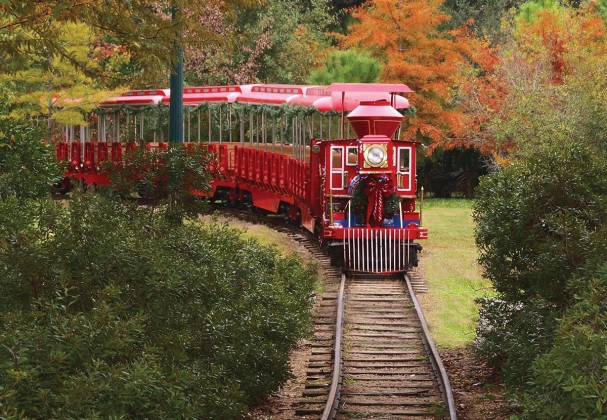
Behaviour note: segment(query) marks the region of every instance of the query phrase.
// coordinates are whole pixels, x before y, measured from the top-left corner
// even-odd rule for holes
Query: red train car
[[[351,272],[382,273],[402,272],[417,265],[417,255],[421,248],[416,241],[427,237],[427,230],[420,225],[420,215],[416,208],[416,143],[394,138],[404,117],[396,110],[409,107],[408,100],[394,93],[412,92],[406,85],[388,84],[334,84],[330,86],[270,85],[216,86],[184,89],[184,104],[187,108],[183,131],[190,142],[205,144],[217,157],[218,175],[212,183],[211,199],[232,206],[252,207],[272,213],[283,214],[291,223],[302,226],[317,236],[327,248],[333,261]],[[97,139],[69,138],[57,144],[57,157],[70,163],[66,178],[79,180],[88,185],[100,185],[108,182],[107,176],[99,168],[100,162],[110,159],[117,161],[134,143],[128,140],[147,140],[150,148],[164,148],[167,131],[158,121],[158,112],[148,112],[168,103],[170,93],[166,90],[132,91],[104,102],[97,117]]]

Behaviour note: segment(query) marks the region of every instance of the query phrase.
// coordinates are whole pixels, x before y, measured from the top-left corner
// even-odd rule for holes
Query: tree
[[[489,37],[494,40],[498,41],[502,39],[501,28],[502,19],[506,17],[511,10],[514,10],[526,0],[446,0],[444,6],[447,13],[452,16],[452,20],[447,23],[448,27],[453,28],[459,27],[472,19],[472,25],[476,32]]]
[[[476,224],[476,240],[480,255],[479,261],[497,293],[495,297],[483,300],[477,334],[477,350],[502,372],[508,386],[519,392],[525,391],[531,378],[533,361],[551,348],[558,320],[573,303],[573,294],[588,287],[583,279],[602,265],[607,257],[607,160],[601,157],[589,146],[568,138],[560,138],[548,143],[536,145],[525,157],[482,179],[473,213]]]
[[[65,23],[81,23],[93,29],[100,40],[109,37],[111,42],[125,48],[138,71],[136,78],[139,83],[145,82],[156,84],[160,79],[165,80],[169,64],[176,59],[173,47],[176,43],[186,45],[193,43],[200,45],[203,40],[217,41],[212,32],[202,24],[200,16],[206,12],[205,2],[193,2],[182,0],[160,0],[153,2],[124,2],[120,0],[93,0],[77,3],[61,0],[53,0],[42,2],[27,2],[8,0],[0,4],[0,33],[4,39],[2,58],[22,56],[24,50],[38,56],[61,56],[70,61],[79,68],[87,70],[87,61],[71,54],[59,40]],[[251,4],[250,0],[231,0],[216,4],[226,13],[231,12],[235,6]],[[181,10],[178,20],[170,20],[170,6],[174,6]]]
[[[274,83],[303,83],[311,70],[319,65],[329,41],[325,31],[333,21],[328,0],[316,0],[303,2],[298,0],[282,0],[262,3],[258,6],[240,10],[235,14],[229,14],[214,6],[207,6],[208,13],[203,23],[221,40],[217,45],[202,49],[198,44],[186,48],[187,68],[186,79],[192,84],[242,84],[259,82]]]
[[[519,161],[483,179],[481,183],[480,197],[475,206],[476,236],[480,252],[479,260],[485,270],[485,276],[490,279],[500,295],[511,301],[533,296],[539,296],[556,305],[567,306],[571,291],[565,285],[575,271],[600,260],[600,255],[606,248],[601,248],[607,227],[607,160],[596,155],[591,147],[563,137],[551,143],[536,146],[526,159]]]
[[[578,9],[553,6],[546,8],[529,7],[514,20],[509,28],[511,41],[503,45],[499,54],[500,64],[494,68],[493,76],[504,92],[503,106],[494,110],[486,128],[499,144],[504,145],[511,153],[518,154],[537,147],[539,143],[550,142],[555,138],[570,137],[586,143],[603,143],[597,150],[607,147],[603,131],[598,128],[605,122],[607,117],[599,104],[603,94],[601,89],[595,89],[605,81],[605,63],[607,59],[607,29],[603,20],[595,12],[592,6],[588,5]]]
[[[408,119],[406,128],[403,132],[405,137],[430,142],[430,151],[441,144],[450,147],[469,145],[466,138],[468,119],[459,105],[460,87],[462,83],[462,69],[470,66],[474,49],[481,46],[463,30],[448,33],[441,31],[441,27],[450,18],[440,10],[442,0],[423,1],[419,0],[396,1],[392,0],[374,0],[355,10],[353,15],[359,22],[352,25],[349,33],[343,40],[344,46],[356,46],[367,49],[372,56],[379,58],[384,65],[381,80],[390,83],[406,83],[416,92],[411,95],[411,101],[414,105],[416,117]]]
[[[57,34],[58,38],[56,42],[60,43],[70,60],[63,55],[37,55],[22,46],[23,56],[16,58],[6,58],[7,67],[0,73],[0,83],[12,91],[10,100],[6,105],[9,117],[18,120],[40,118],[47,122],[46,138],[51,139],[56,133],[57,128],[64,125],[79,126],[87,125],[88,116],[101,100],[111,95],[113,91],[103,88],[103,80],[98,81],[89,76],[100,69],[99,62],[89,59],[96,52],[95,37],[91,28],[83,24],[75,23],[66,23]],[[75,62],[86,63],[84,68],[74,66]]]
[[[312,84],[328,85],[334,82],[367,83],[372,83],[377,82],[381,71],[381,66],[378,61],[362,51],[351,50],[339,51],[332,51],[326,58],[322,68],[314,71],[310,74],[308,81]]]

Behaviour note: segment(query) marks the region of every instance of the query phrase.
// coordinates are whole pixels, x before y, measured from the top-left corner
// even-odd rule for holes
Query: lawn
[[[423,225],[429,229],[429,239],[422,242],[424,249],[421,254],[420,272],[428,285],[429,293],[418,295],[435,341],[440,347],[447,348],[460,347],[470,343],[475,339],[475,330],[478,317],[478,308],[475,302],[476,298],[492,294],[489,282],[482,278],[480,270],[476,260],[478,255],[474,240],[474,225],[471,215],[472,201],[457,199],[431,199],[424,202],[423,215]]]

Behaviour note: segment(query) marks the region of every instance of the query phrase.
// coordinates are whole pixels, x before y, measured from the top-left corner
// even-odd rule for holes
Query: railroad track
[[[317,299],[313,314],[314,332],[311,342],[305,387],[302,397],[292,403],[293,413],[301,418],[316,419],[368,418],[372,419],[433,418],[456,419],[455,408],[447,375],[431,338],[422,312],[414,291],[425,292],[425,286],[416,276],[410,275],[399,278],[358,277],[346,278],[341,271],[330,265],[330,260],[319,247],[317,241],[307,233],[284,224],[279,220],[237,211],[229,211],[235,216],[256,223],[266,224],[288,235],[309,250],[323,267],[326,278],[323,292]]]
[[[317,325],[316,334],[324,338],[317,340],[323,346],[312,350],[303,398],[296,402],[296,415],[321,419],[360,418],[390,419],[407,418],[455,418],[455,410],[449,384],[440,359],[430,339],[409,279],[382,279],[366,277],[347,278],[343,277],[339,296],[332,303],[334,318],[325,313],[322,319],[326,321]],[[326,339],[329,319],[335,319],[335,326],[330,340]],[[329,352],[329,341],[333,344]]]

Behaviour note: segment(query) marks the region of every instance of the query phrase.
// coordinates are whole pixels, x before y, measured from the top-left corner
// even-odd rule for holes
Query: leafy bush
[[[478,352],[502,369],[506,380],[512,389],[521,393],[525,391],[532,374],[537,375],[532,362],[552,348],[560,317],[572,306],[574,291],[584,290],[591,286],[584,282],[583,272],[591,272],[604,263],[607,257],[607,161],[579,142],[556,141],[552,144],[538,147],[524,159],[484,178],[481,182],[473,213],[477,224],[476,239],[480,252],[480,262],[498,294],[497,298],[485,300],[482,305],[477,344]],[[554,363],[560,356],[554,352]],[[580,279],[573,284],[572,278]]]
[[[0,198],[5,198],[11,196],[22,198],[38,197],[49,194],[51,185],[61,180],[59,162],[54,155],[53,148],[43,143],[44,132],[41,128],[27,121],[22,121],[0,118]]]
[[[575,270],[590,264],[595,265],[605,260],[607,247],[607,162],[593,154],[590,149],[578,143],[564,142],[538,148],[527,160],[516,163],[482,179],[473,213],[477,224],[476,241],[480,251],[480,260],[486,275],[503,298],[510,302],[539,297],[562,308],[570,302],[571,296],[566,282]]]
[[[195,221],[176,226],[159,213],[140,208],[137,204],[75,192],[68,206],[50,201],[31,203],[15,200],[1,202],[0,231],[7,235],[0,242],[0,367],[0,416],[75,417],[233,418],[243,414],[247,406],[276,389],[288,375],[288,351],[307,328],[313,273],[294,258],[277,258],[275,250],[241,238],[235,230],[216,224],[202,227]],[[26,222],[19,221],[24,214]]]
[[[479,356],[486,358],[495,368],[500,369],[507,385],[514,390],[524,386],[531,374],[531,366],[537,355],[548,351],[552,343],[556,322],[557,312],[555,306],[539,299],[522,302],[507,302],[503,300],[486,298],[481,300],[480,320],[477,330],[477,339],[475,345],[475,350]]]
[[[533,365],[533,373],[529,391],[526,397],[526,418],[607,418],[607,268],[603,267],[592,280],[582,282],[587,284],[576,298],[576,302],[564,315],[559,325],[552,349],[538,358]]]
[[[208,192],[210,187],[209,183],[214,175],[212,168],[217,167],[213,155],[199,147],[187,148],[183,145],[170,143],[167,150],[147,150],[143,144],[128,152],[122,161],[118,163],[107,161],[104,166],[104,170],[108,172],[111,182],[109,190],[120,197],[136,197],[148,199],[149,204],[155,205],[159,204],[164,206],[166,219],[178,224],[182,223],[184,218],[196,215],[203,207],[204,201],[197,193]]]

